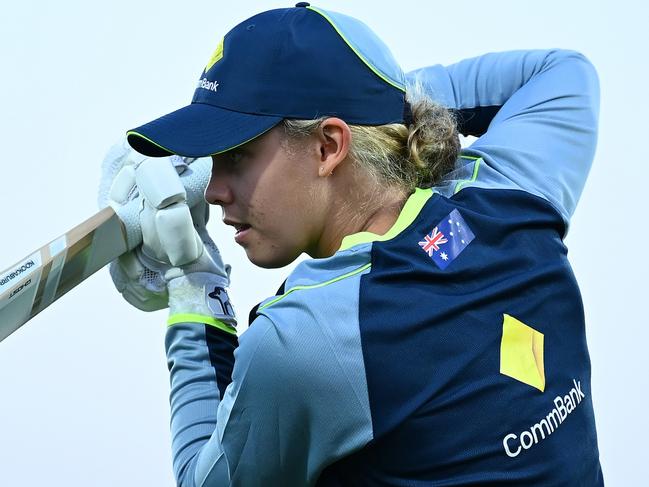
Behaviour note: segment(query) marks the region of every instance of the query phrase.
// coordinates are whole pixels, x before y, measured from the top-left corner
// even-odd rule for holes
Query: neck
[[[341,204],[339,199],[335,208],[330,212],[332,216],[329,220],[318,243],[318,248],[313,257],[327,257],[332,255],[340,248],[343,238],[349,235],[361,232],[369,232],[379,235],[384,235],[395,223],[404,205],[408,195],[403,189],[374,187],[369,191],[361,192],[357,191],[347,193],[354,196]],[[377,194],[383,195],[379,198],[375,198]]]

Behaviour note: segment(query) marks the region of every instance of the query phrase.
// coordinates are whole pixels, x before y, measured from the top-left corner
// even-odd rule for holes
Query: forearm
[[[590,117],[583,116],[584,125],[596,126],[598,109],[598,89],[596,76],[592,67],[582,55],[574,51],[553,49],[546,50],[512,51],[488,54],[464,60],[449,66],[434,65],[410,72],[407,76],[410,84],[419,84],[436,101],[457,113],[461,132],[465,135],[481,136],[486,132],[491,122],[499,111],[518,90],[530,83],[534,84],[536,103],[551,102],[553,95],[572,97],[578,96],[588,98],[577,104],[592,107]]]
[[[216,430],[217,426],[217,408],[230,381],[234,362],[234,351],[237,346],[237,335],[212,326],[196,323],[178,323],[169,328],[166,339],[166,345],[171,386],[170,396],[173,467],[178,484],[182,486],[193,486],[199,455]]]

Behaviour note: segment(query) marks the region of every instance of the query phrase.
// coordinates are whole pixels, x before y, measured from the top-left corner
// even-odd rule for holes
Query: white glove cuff
[[[182,316],[197,316],[211,317],[231,327],[236,327],[236,317],[226,289],[229,283],[226,278],[209,273],[198,272],[171,279],[168,284],[170,315],[170,321],[180,322]],[[186,321],[196,321],[194,318]]]

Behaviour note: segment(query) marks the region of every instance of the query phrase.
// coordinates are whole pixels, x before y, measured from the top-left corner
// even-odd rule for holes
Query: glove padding
[[[111,206],[123,224],[128,250],[132,250],[142,244],[143,239],[140,218],[141,205],[142,201],[133,193],[139,191],[134,182],[136,178],[135,170],[149,158],[132,150],[125,141],[114,146],[109,152],[104,161],[102,168],[102,179],[99,190],[99,205],[100,209]],[[174,156],[165,159],[171,162],[179,175],[186,193],[185,201],[190,208],[204,201],[204,193],[210,179],[212,162],[210,158],[193,159]],[[156,201],[152,199],[150,202],[153,207],[160,208],[161,200]],[[156,176],[157,171],[152,171]]]
[[[100,190],[99,202],[110,205],[117,210],[134,199],[138,200],[140,225],[144,244],[116,259],[110,266],[110,274],[117,289],[130,304],[146,312],[170,307],[171,319],[194,317],[213,317],[231,326],[235,325],[234,312],[224,289],[229,285],[229,269],[223,263],[217,247],[207,233],[205,226],[209,217],[209,208],[204,200],[189,209],[185,200],[186,195],[179,176],[194,160],[177,157],[151,159],[138,154],[124,144],[111,148],[104,163],[104,174]]]

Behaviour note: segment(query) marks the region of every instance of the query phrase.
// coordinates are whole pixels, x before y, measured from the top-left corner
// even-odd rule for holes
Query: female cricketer
[[[385,45],[361,21],[302,2],[291,8],[266,11],[243,21],[226,34],[202,72],[190,105],[128,132],[127,141],[136,152],[153,158],[133,169],[138,191],[124,191],[122,170],[113,182],[113,201],[141,197],[143,246],[112,263],[112,277],[125,298],[140,310],[170,308],[166,345],[171,381],[171,425],[175,476],[181,486],[402,486],[603,485],[597,445],[582,300],[562,242],[594,157],[598,114],[598,81],[593,67],[580,53],[562,50],[491,53],[449,66],[429,66],[404,75]],[[206,205],[188,208],[181,199],[163,197],[177,172],[140,170],[151,161],[190,171],[192,159],[211,156],[212,174],[204,195],[208,204],[221,206],[225,223],[236,228],[236,239],[253,263],[266,268],[284,266],[305,252],[312,258],[299,263],[277,293],[250,312],[250,327],[237,339],[235,315],[227,293],[230,272],[205,229]],[[460,149],[459,134],[476,136],[471,146]]]

